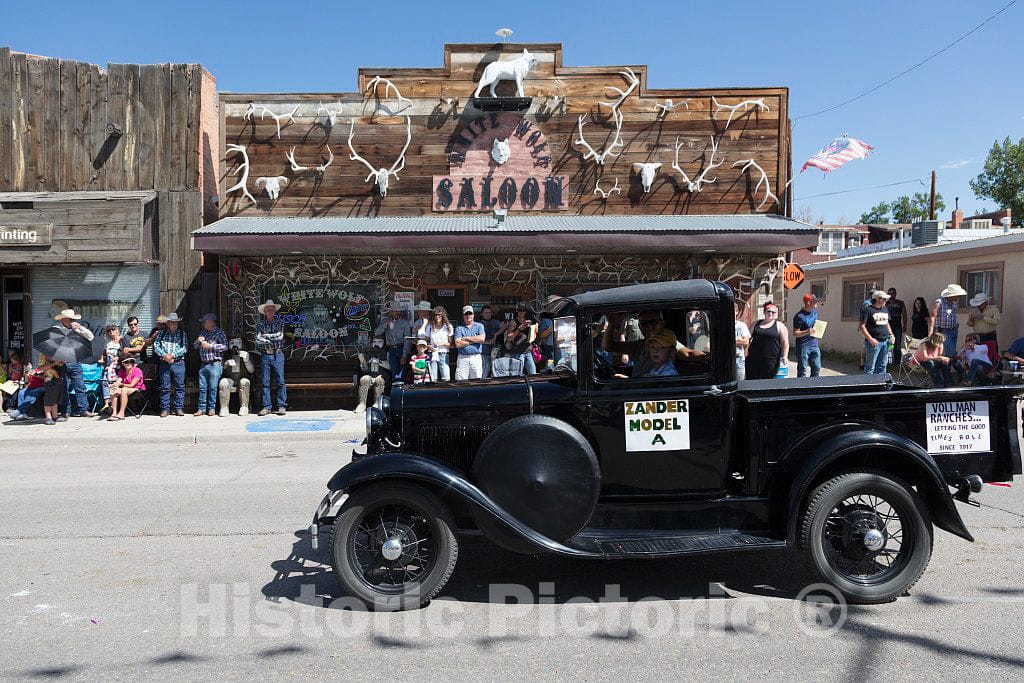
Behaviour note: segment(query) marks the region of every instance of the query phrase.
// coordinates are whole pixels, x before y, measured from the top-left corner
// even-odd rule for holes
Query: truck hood
[[[532,390],[534,403],[575,391],[576,379],[570,371],[560,371],[549,375],[532,375],[527,378],[522,376],[411,385],[397,385],[392,389],[391,402],[393,406],[397,404],[403,412],[424,409],[441,409],[460,406],[463,410],[491,409],[503,406],[520,406],[526,411],[531,403],[530,394]]]

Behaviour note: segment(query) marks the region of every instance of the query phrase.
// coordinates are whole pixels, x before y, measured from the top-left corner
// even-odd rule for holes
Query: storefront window
[[[369,344],[376,321],[378,304],[378,288],[372,285],[286,285],[264,287],[262,300],[271,299],[281,305],[278,315],[286,324],[286,340],[296,348],[311,347],[361,347]]]

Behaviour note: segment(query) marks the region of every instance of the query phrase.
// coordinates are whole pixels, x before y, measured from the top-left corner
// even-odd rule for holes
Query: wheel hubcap
[[[826,520],[822,536],[822,543],[826,558],[834,570],[850,581],[866,585],[881,583],[900,571],[907,560],[912,545],[909,538],[905,539],[904,515],[885,499],[877,495],[862,494],[847,497],[833,507]]]
[[[402,544],[400,540],[392,538],[384,542],[381,548],[381,554],[386,560],[393,561],[398,559],[402,554]]]
[[[436,540],[429,518],[419,511],[404,504],[390,503],[367,510],[355,526],[348,543],[348,555],[353,568],[363,582],[378,592],[386,594],[400,594],[408,590],[410,585],[420,582],[432,568],[436,552]]]

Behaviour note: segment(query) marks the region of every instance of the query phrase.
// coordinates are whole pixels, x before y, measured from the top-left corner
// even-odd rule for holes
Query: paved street
[[[0,677],[82,680],[309,677],[442,680],[654,678],[689,676],[864,680],[884,676],[1008,678],[1024,676],[1024,486],[986,489],[982,508],[961,508],[978,541],[973,545],[939,532],[931,567],[910,596],[890,605],[851,609],[837,632],[824,627],[842,611],[809,609],[791,598],[813,580],[787,552],[738,554],[693,560],[601,563],[515,556],[468,538],[444,598],[417,612],[373,615],[346,609],[333,578],[311,550],[305,527],[331,473],[346,461],[362,423],[349,413],[293,414],[284,428],[322,431],[252,432],[248,424],[273,424],[274,419],[150,418],[122,423],[75,421],[56,427],[0,425],[0,544],[5,568],[0,584],[3,647]],[[541,604],[503,604],[506,593]]]

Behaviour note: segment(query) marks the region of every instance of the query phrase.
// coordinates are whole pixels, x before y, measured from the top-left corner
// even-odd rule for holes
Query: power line
[[[795,117],[794,120],[809,118],[836,110],[872,93],[916,69],[953,47],[989,23],[1016,3],[1016,0],[1011,1],[985,20],[952,42],[927,57],[923,60],[899,73],[885,81],[859,94],[831,107],[813,113]]]
[[[890,187],[912,183],[919,183],[923,186],[925,186],[924,180],[919,178],[886,184],[873,186],[854,189],[811,195],[806,197],[793,198],[793,202],[801,201],[813,198],[851,193]]]

